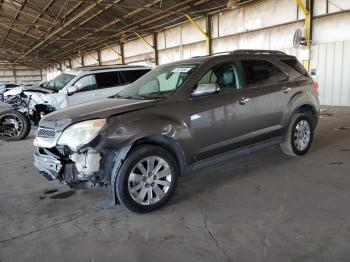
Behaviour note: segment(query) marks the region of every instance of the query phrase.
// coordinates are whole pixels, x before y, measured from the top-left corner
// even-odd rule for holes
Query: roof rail
[[[234,51],[226,51],[215,53],[208,55],[198,56],[190,57],[193,58],[209,57],[222,55],[243,54],[262,54],[281,55],[287,55],[284,52],[276,50],[268,50],[250,49],[238,49]]]
[[[120,63],[116,64],[106,65],[92,65],[84,66],[73,68],[71,69],[86,69],[97,68],[102,70],[107,69],[124,68],[133,68],[142,67],[147,68],[147,66],[139,65],[138,65],[118,64]]]
[[[232,52],[230,53],[233,54],[265,54],[282,55],[287,55],[284,52],[276,50],[261,50],[255,49],[257,50],[251,49],[239,49]]]
[[[192,58],[196,58],[209,57],[214,56],[227,54],[228,55],[234,53],[231,51],[224,51],[222,52],[215,53],[208,55],[202,55],[191,57]]]

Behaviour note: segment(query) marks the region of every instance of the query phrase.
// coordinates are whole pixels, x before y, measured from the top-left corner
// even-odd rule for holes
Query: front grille
[[[37,137],[50,138],[54,138],[55,136],[55,131],[50,129],[40,128],[39,129],[37,133]]]

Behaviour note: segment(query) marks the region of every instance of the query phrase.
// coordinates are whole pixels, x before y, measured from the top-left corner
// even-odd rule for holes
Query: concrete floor
[[[350,261],[350,129],[350,116],[350,108],[328,108],[323,114],[329,116],[320,119],[312,149],[305,157],[293,158],[283,155],[277,146],[207,168],[181,179],[175,196],[165,208],[150,214],[138,215],[128,212],[120,207],[113,209],[97,209],[96,205],[108,199],[109,191],[105,189],[72,190],[55,182],[49,182],[36,173],[32,163],[32,138],[18,142],[0,142],[0,262],[21,261],[195,261]],[[58,191],[44,194],[46,190]]]

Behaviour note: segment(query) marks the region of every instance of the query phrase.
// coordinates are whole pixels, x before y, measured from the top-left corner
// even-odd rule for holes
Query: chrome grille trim
[[[50,129],[43,128],[39,128],[37,132],[37,137],[50,138],[54,138],[56,134],[56,132],[54,130]]]

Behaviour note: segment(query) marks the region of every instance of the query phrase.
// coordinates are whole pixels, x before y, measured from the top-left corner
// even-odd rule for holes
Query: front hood
[[[87,120],[101,118],[107,118],[111,116],[115,115],[145,108],[153,106],[157,102],[154,100],[144,100],[122,99],[107,98],[99,101],[86,103],[61,110],[52,113],[43,118],[40,122],[40,126],[50,128],[56,129],[57,131],[62,130],[69,125],[75,123]]]
[[[23,91],[28,92],[32,92],[47,93],[54,93],[54,91],[53,90],[47,89],[37,86],[28,86],[26,87],[26,86],[21,88],[23,88]]]

